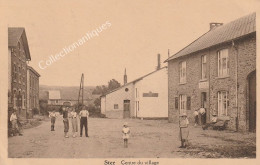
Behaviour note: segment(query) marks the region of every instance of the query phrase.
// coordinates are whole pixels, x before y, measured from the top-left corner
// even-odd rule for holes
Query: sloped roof
[[[167,66],[163,67],[159,69],[149,73],[145,75],[130,82],[125,84],[126,85],[123,85],[113,90],[108,92],[106,94],[99,96],[102,97],[106,95],[116,91],[127,86],[128,85],[136,82],[141,80],[146,77],[150,75],[163,69],[167,68]]]
[[[9,27],[8,30],[8,47],[12,48],[17,46],[19,40],[22,36],[22,38],[24,45],[23,45],[25,50],[26,58],[27,60],[31,60],[31,59],[28,43],[25,31],[25,29],[21,27]]]
[[[173,59],[199,51],[222,43],[231,41],[238,38],[242,37],[251,33],[256,32],[256,13],[252,13],[252,14],[247,15],[231,22],[213,29],[204,34],[200,37],[184,48],[172,56],[168,58],[165,62],[167,62]]]
[[[60,95],[60,91],[56,90],[50,90],[49,93],[49,99],[61,99]]]
[[[33,73],[39,77],[40,77],[40,75],[35,69],[30,66],[27,66],[27,69],[32,71]]]

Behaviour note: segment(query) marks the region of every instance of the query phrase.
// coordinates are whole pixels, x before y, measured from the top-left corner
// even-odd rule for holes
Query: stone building
[[[31,58],[27,39],[26,35],[25,30],[24,28],[8,28],[8,106],[9,110],[12,108],[16,108],[18,111],[18,115],[25,118],[27,113],[27,62],[31,60]]]
[[[180,113],[186,112],[191,121],[193,120],[192,114],[194,110],[203,107],[206,109],[206,121],[209,122],[214,112],[220,117],[225,117],[229,119],[228,128],[232,130],[251,131],[255,131],[256,125],[256,22],[256,14],[253,13],[223,25],[222,23],[210,23],[210,30],[181,50],[166,60],[168,64],[169,106],[169,122],[178,122]]]
[[[29,117],[32,117],[33,115],[33,109],[35,109],[39,110],[39,79],[40,75],[36,70],[29,66],[27,66],[27,110]]]

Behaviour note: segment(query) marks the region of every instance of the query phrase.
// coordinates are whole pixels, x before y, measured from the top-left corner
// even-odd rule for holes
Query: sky
[[[150,72],[154,71],[157,65],[157,53],[161,54],[162,67],[168,64],[162,62],[168,58],[168,48],[171,56],[209,30],[209,23],[214,22],[227,23],[238,18],[256,11],[256,7],[259,1],[249,0],[210,0],[198,0],[194,1],[180,0],[159,0],[161,1],[147,0],[140,1],[128,0],[124,1],[118,0],[103,1],[97,0],[93,1],[51,0],[39,1],[41,0],[24,0],[22,1],[10,1],[4,4],[9,27],[24,27],[26,32],[31,56],[32,60],[28,63],[41,74],[40,81],[40,85],[65,86],[79,86],[81,74],[84,73],[85,81],[86,86],[106,85],[110,79],[116,79],[123,85],[123,78],[125,67],[127,71],[128,81],[133,80]],[[87,33],[92,31],[106,23],[107,21],[112,25],[100,33],[98,37],[93,37],[70,53],[43,69],[39,68],[39,62],[48,60],[49,57],[58,53],[64,48],[72,44],[82,37]]]

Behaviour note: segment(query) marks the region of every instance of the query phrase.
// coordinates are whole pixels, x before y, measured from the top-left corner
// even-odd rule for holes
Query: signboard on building
[[[158,93],[154,93],[150,91],[149,93],[143,93],[143,97],[158,97]]]
[[[199,82],[199,89],[208,89],[209,87],[209,82],[207,81],[203,82]]]

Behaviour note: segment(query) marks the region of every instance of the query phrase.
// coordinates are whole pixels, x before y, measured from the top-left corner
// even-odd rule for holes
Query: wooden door
[[[124,105],[123,118],[130,118],[130,100],[124,100]]]
[[[254,72],[249,78],[249,131],[254,132],[256,131],[256,73]]]

